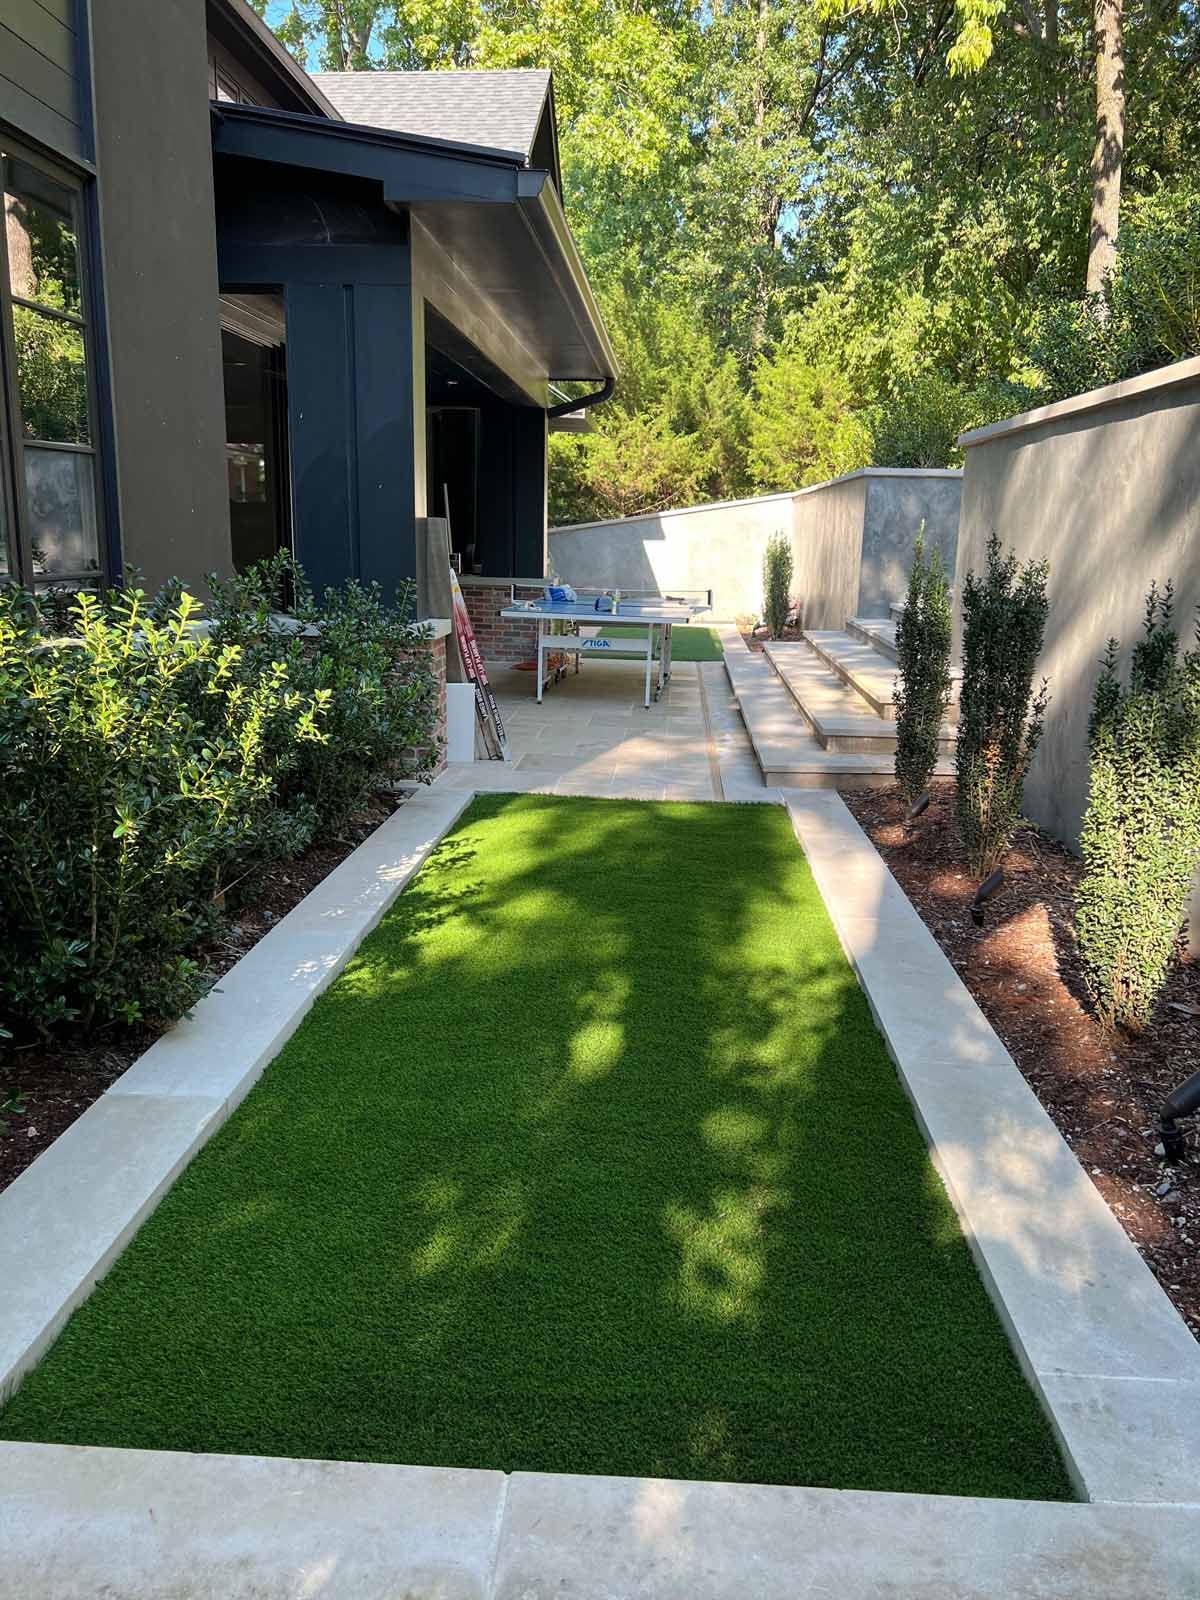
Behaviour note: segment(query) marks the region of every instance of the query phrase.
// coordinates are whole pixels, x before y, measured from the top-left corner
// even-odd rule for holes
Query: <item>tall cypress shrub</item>
[[[1161,592],[1153,585],[1147,597],[1143,639],[1133,648],[1128,688],[1118,676],[1118,641],[1109,641],[1095,693],[1089,727],[1090,778],[1088,806],[1080,836],[1085,871],[1076,899],[1076,930],[1085,983],[1100,1018],[1109,1026],[1144,1027],[1163,984],[1184,919],[1190,885],[1200,863],[1200,649],[1178,657],[1178,638],[1171,625],[1173,590],[1170,584]]]
[[[949,591],[939,551],[935,548],[926,557],[923,521],[916,539],[904,609],[895,634],[899,672],[893,694],[896,711],[897,746],[894,765],[896,781],[905,799],[912,804],[927,790],[938,760],[938,740],[950,694],[950,661],[952,625]]]
[[[790,541],[784,533],[777,531],[769,537],[764,554],[763,568],[764,618],[772,639],[781,639],[790,607],[790,590],[793,574],[793,556]]]
[[[1048,562],[1019,563],[1012,552],[1005,555],[995,532],[988,541],[986,572],[981,576],[968,572],[963,588],[963,667],[956,752],[956,808],[960,837],[972,870],[982,878],[993,870],[1008,847],[1020,814],[1024,780],[1042,735],[1049,688],[1045,679],[1035,694],[1033,683],[1048,611]]]

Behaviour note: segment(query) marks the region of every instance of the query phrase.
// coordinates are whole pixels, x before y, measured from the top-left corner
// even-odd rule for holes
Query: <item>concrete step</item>
[[[889,722],[895,719],[893,692],[898,674],[895,661],[881,654],[873,644],[851,633],[831,630],[804,630],[803,636],[826,668],[835,675],[860,698],[864,705],[857,709],[867,709],[876,717]]]
[[[880,716],[894,719],[895,709],[891,696],[898,675],[896,667],[896,623],[879,619],[850,618],[846,621],[846,635],[831,633],[820,635],[805,633],[833,670],[860,693]],[[945,721],[952,725],[957,722],[961,670],[952,667],[950,697]],[[870,649],[872,656],[864,656],[863,649]]]
[[[772,788],[828,788],[843,789],[886,787],[895,780],[891,755],[825,749],[801,714],[794,699],[763,654],[749,651],[735,632],[723,637],[725,670],[765,783]],[[939,774],[951,771],[951,763],[939,763]]]
[[[896,751],[895,721],[878,713],[873,704],[886,704],[880,699],[866,699],[861,686],[852,686],[841,673],[830,666],[828,658],[807,640],[792,642],[771,642],[764,647],[766,656],[823,748],[843,754],[867,754],[889,761]],[[943,754],[951,754],[954,744],[954,729],[946,724],[939,745]],[[867,646],[858,645],[854,648],[873,655]]]
[[[892,662],[896,662],[896,621],[890,618],[863,618],[853,617],[846,620],[846,631],[851,637],[868,645]]]

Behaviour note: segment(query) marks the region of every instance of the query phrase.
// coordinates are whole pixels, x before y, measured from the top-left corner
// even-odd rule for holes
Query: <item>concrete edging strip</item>
[[[420,789],[411,797],[228,972],[188,1017],[155,1042],[109,1089],[0,1195],[0,1401],[9,1396],[120,1253],[186,1164],[229,1116],[304,1018],[317,996],[330,984],[474,796],[471,792]]]
[[[8,1443],[0,1443],[0,1600],[55,1600],[99,1594],[154,1600],[397,1600],[401,1596],[470,1600],[786,1600],[817,1594],[855,1600],[902,1595],[909,1600],[1127,1600],[1195,1594],[1200,1577],[1200,1507],[1062,1504],[723,1483],[405,1466]]]
[[[1027,1376],[1046,1409],[1077,1487],[1089,1501],[1192,1504],[1200,1502],[1200,1347],[1056,1128],[955,971],[839,795],[824,790],[786,796],[796,834],[901,1077],[981,1272]]]

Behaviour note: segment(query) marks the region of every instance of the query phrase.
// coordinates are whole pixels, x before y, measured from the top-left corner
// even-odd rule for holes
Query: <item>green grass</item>
[[[720,661],[724,658],[719,637],[713,628],[695,625],[680,625],[672,628],[672,658],[674,662],[697,662]],[[645,641],[645,629],[633,629],[615,624],[600,629],[600,636],[617,642],[621,639],[632,637]]]
[[[1070,1494],[1050,1433],[1009,1349],[782,809],[491,796],[477,800],[238,1111],[187,1170],[0,1418],[3,1438],[119,1446],[1052,1498]]]

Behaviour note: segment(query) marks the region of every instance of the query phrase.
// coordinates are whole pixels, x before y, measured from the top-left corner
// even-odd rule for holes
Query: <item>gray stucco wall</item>
[[[793,500],[793,542],[794,573],[792,592],[799,605],[802,624],[810,628],[841,628],[847,617],[856,614],[868,485],[866,475],[859,473],[799,492]]]
[[[577,587],[661,591],[672,588],[712,589],[714,617],[760,616],[762,608],[762,559],[767,540],[775,530],[791,534],[795,569],[792,591],[806,627],[840,629],[851,614],[886,616],[889,601],[904,596],[913,540],[923,518],[953,571],[961,473],[868,469],[793,493],[682,509],[652,516],[581,525],[550,531],[550,560],[557,573]]]
[[[907,589],[915,537],[923,522],[926,548],[939,550],[947,574],[955,573],[962,490],[962,472],[902,474],[892,472],[869,476],[857,604],[858,615],[886,618],[890,603],[902,600]]]
[[[986,541],[993,530],[1023,559],[1049,559],[1051,607],[1041,665],[1053,693],[1043,741],[1025,788],[1025,812],[1059,838],[1075,845],[1087,798],[1087,721],[1100,658],[1110,635],[1121,640],[1125,656],[1141,629],[1144,598],[1151,581],[1175,580],[1179,634],[1189,645],[1200,594],[1200,360],[1193,360],[968,434],[956,587],[959,593],[967,569],[983,570]],[[961,638],[961,614],[956,620],[956,652]]]
[[[142,569],[150,586],[176,574],[195,586],[207,570],[230,571],[231,559],[209,115],[204,7],[189,0],[160,0],[153,5],[107,7],[93,37],[97,146],[124,560]]]
[[[713,615],[723,619],[759,614],[762,605],[761,572],[765,544],[773,531],[791,532],[793,516],[792,495],[778,495],[737,502],[725,502],[645,516],[550,530],[549,561],[554,571],[578,588],[621,588],[630,592],[681,589],[713,589]]]

